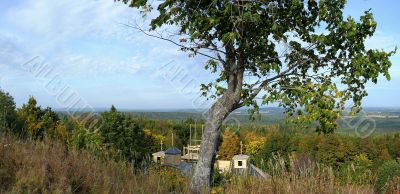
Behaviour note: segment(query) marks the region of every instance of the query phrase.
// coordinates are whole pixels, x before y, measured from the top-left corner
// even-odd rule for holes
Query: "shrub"
[[[400,176],[400,165],[398,162],[394,161],[387,161],[380,166],[378,170],[378,175],[374,188],[377,193],[385,193],[390,186],[391,188],[394,184],[391,185],[389,184],[394,182],[392,181],[396,179],[398,180]],[[393,183],[399,185],[400,184],[398,181],[397,183]]]
[[[94,153],[96,153],[101,152],[103,145],[103,141],[101,135],[96,131],[92,131],[83,127],[78,127],[73,130],[71,135],[68,141],[68,144],[71,149],[81,150],[83,149],[88,150]]]
[[[352,162],[348,162],[340,167],[338,172],[337,173],[340,180],[342,184],[351,183],[351,184],[362,185],[367,185],[373,183],[376,177],[372,170],[372,166],[373,162],[364,154],[360,154],[356,156],[355,156],[353,161]]]

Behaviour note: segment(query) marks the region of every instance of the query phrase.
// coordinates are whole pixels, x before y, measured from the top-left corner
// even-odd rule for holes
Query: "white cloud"
[[[107,0],[94,1],[70,0],[61,0],[57,1],[51,0],[28,0],[8,13],[8,19],[21,29],[39,36],[44,36],[50,45],[59,43],[83,36],[92,36],[96,35],[103,36],[108,36],[117,33],[117,21],[128,17],[132,11],[126,6]]]
[[[19,38],[23,39],[19,43],[21,47],[25,47],[29,56],[34,56],[38,55],[46,59],[47,62],[56,66],[65,74],[69,73],[88,72],[95,74],[100,74],[108,72],[121,73],[135,73],[142,67],[147,67],[153,65],[154,69],[161,65],[167,60],[174,60],[193,67],[193,61],[187,60],[187,55],[179,51],[177,47],[169,43],[149,37],[141,33],[120,24],[127,23],[133,20],[138,20],[140,24],[149,22],[142,20],[138,12],[121,3],[117,3],[109,0],[60,0],[56,1],[52,0],[25,0],[25,1],[7,12],[6,19],[21,33]],[[77,43],[88,42],[87,39],[91,39],[92,45],[101,45],[102,50],[89,53],[75,48]],[[118,48],[114,49],[116,44],[120,44],[122,50],[131,50],[131,52],[122,56],[118,56]],[[198,64],[196,71],[199,67],[203,71],[203,64]],[[104,49],[111,46],[108,50]],[[91,47],[85,49],[94,49]],[[70,48],[72,44],[74,48]]]
[[[94,1],[86,0],[61,0],[57,1],[49,0],[26,0],[26,1],[11,9],[6,13],[4,19],[8,20],[11,28],[17,29],[11,32],[8,28],[0,30],[0,40],[2,47],[0,50],[0,62],[5,61],[15,66],[15,63],[21,63],[29,57],[40,55],[49,65],[57,67],[64,74],[72,73],[76,75],[88,73],[96,74],[109,73],[136,73],[142,65],[137,64],[135,55],[119,57],[115,55],[118,51],[104,49],[90,54],[69,47],[74,42],[84,42],[89,38],[94,43],[101,45],[106,48],[108,43],[111,45],[116,42],[122,42],[126,44],[127,41],[146,40],[140,34],[135,36],[127,29],[122,27],[118,22],[128,20],[129,17],[135,14],[133,10],[125,5],[107,0]],[[134,50],[134,48],[122,48],[125,49],[130,49]],[[14,34],[14,31],[20,32]]]
[[[97,57],[97,58],[85,55],[80,54],[70,53],[59,57],[54,60],[55,63],[63,63],[58,65],[58,70],[64,74],[72,74],[78,76],[93,75],[91,76],[106,75],[132,75],[139,71],[142,65],[138,64],[135,57],[127,59],[116,60],[112,58],[102,57]]]

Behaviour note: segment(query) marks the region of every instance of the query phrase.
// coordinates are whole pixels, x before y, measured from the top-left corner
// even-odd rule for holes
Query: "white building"
[[[244,169],[248,168],[249,164],[250,164],[249,160],[250,156],[242,154],[238,155],[235,155],[233,158],[233,168],[236,169]]]
[[[164,151],[160,151],[152,154],[153,158],[153,161],[157,163],[163,164],[164,162],[165,153]]]

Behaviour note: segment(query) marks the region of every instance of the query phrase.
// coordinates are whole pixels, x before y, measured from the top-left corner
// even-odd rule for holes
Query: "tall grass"
[[[133,170],[132,165],[125,162],[97,157],[90,153],[67,148],[64,144],[53,140],[35,141],[24,141],[9,137],[0,136],[0,193],[147,193],[190,193],[190,180],[173,169],[151,166],[145,171]],[[329,193],[374,193],[372,184],[356,185],[342,182],[336,177],[333,168],[318,164],[310,160],[299,157],[290,157],[285,159],[277,154],[273,159],[265,163],[271,177],[264,179],[253,177],[227,176],[222,183],[214,187],[212,193],[219,193],[238,194],[247,193],[261,194],[268,193],[293,193],[297,194],[308,193],[322,194]],[[390,193],[399,193],[398,177],[388,186]]]
[[[224,190],[225,193],[239,194],[240,193],[280,193],[284,194],[288,193],[305,194],[313,193],[317,194],[346,193],[373,193],[373,187],[368,185],[364,186],[360,186],[348,184],[340,184],[332,168],[313,162],[310,160],[300,160],[296,157],[290,157],[289,160],[285,159],[279,155],[274,155],[272,159],[267,162],[268,171],[271,175],[267,180],[251,177],[235,177]]]
[[[168,193],[172,192],[183,193],[188,193],[188,180],[176,172],[170,169],[156,169],[150,168],[146,174],[134,172],[129,164],[122,162],[116,162],[112,160],[107,160],[103,161],[86,152],[82,152],[74,150],[67,150],[65,145],[61,143],[52,141],[23,141],[17,140],[11,137],[0,137],[0,193]]]

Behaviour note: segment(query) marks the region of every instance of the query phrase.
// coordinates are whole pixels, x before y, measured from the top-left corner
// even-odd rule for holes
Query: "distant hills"
[[[339,131],[344,133],[354,131],[354,128],[347,127],[342,123],[353,125],[364,121],[373,122],[376,127],[375,131],[379,133],[396,132],[400,132],[400,108],[370,107],[366,107],[358,116],[352,117],[345,114],[339,122]],[[206,116],[207,110],[201,109],[163,109],[145,110],[123,109],[118,109],[119,111],[124,112],[134,117],[158,120],[169,120],[180,121],[191,118],[198,120],[205,120]],[[227,122],[232,124],[239,123],[240,125],[247,124],[283,124],[285,120],[284,109],[277,107],[265,107],[260,109],[261,118],[251,122],[249,119],[248,109],[244,108],[236,110],[228,117]],[[96,109],[70,110],[71,112],[76,111],[83,113],[86,112],[101,112],[108,111],[110,108],[94,108]],[[60,113],[66,113],[66,109],[56,109],[54,110]]]
[[[121,109],[117,109],[122,112],[135,113],[195,113],[200,114],[208,111],[205,109]],[[394,107],[396,108],[378,107],[365,107],[361,110],[365,113],[369,115],[381,115],[400,116],[400,108]],[[82,109],[65,109],[59,108],[54,110],[58,112],[64,112],[68,111],[73,112],[104,112],[109,110],[109,108],[98,108],[88,109],[90,108]],[[285,109],[278,107],[265,107],[260,109],[260,114],[275,114],[282,115]],[[246,115],[248,114],[248,108],[241,108],[234,111],[233,114],[237,114]]]

